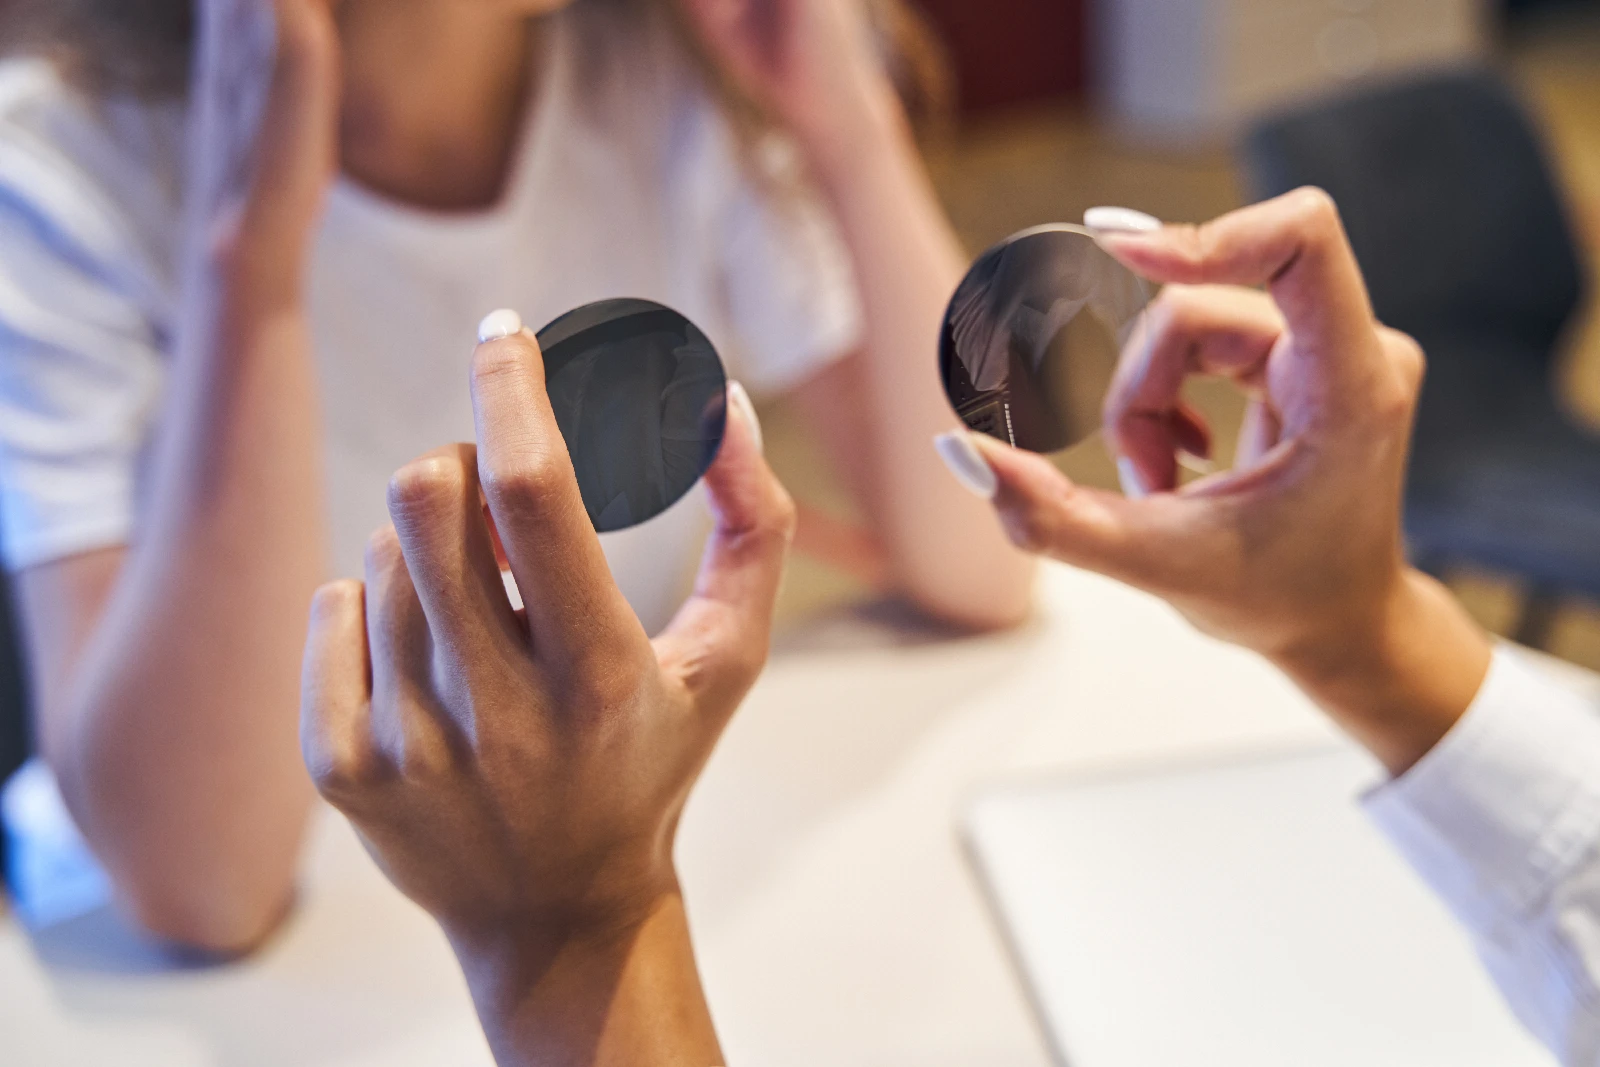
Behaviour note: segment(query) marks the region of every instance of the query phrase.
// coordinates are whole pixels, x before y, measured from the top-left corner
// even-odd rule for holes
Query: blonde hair
[[[0,40],[8,53],[28,52],[50,57],[70,80],[92,92],[164,97],[185,92],[194,27],[194,0],[0,0]],[[914,121],[933,121],[947,114],[954,95],[945,54],[931,26],[903,0],[863,0],[888,68]],[[724,77],[685,26],[674,0],[578,0],[579,4],[663,5],[686,50],[695,58],[743,134],[753,136],[770,126],[769,118]]]

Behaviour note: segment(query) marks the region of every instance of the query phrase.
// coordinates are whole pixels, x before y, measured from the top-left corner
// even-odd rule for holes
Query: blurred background
[[[1419,215],[1435,207],[1458,259],[1475,259],[1477,276],[1453,277],[1457,263],[1412,262],[1405,268],[1442,288],[1476,292],[1535,278],[1536,336],[1508,342],[1492,355],[1458,354],[1450,346],[1449,309],[1416,308],[1415,285],[1373,281],[1380,316],[1419,335],[1431,352],[1423,430],[1435,440],[1414,466],[1414,552],[1429,569],[1444,575],[1481,620],[1496,631],[1600,669],[1600,321],[1596,320],[1594,260],[1600,247],[1600,2],[1596,0],[919,0],[945,40],[959,84],[953,126],[927,145],[936,184],[961,236],[974,254],[1019,229],[1049,221],[1079,221],[1086,207],[1132,206],[1170,221],[1202,221],[1277,190],[1309,181],[1329,187],[1343,208],[1368,275],[1382,279],[1382,261],[1405,262],[1405,236],[1362,232],[1359,216],[1367,189],[1341,183],[1340,155],[1359,162],[1375,205],[1412,195]],[[769,453],[805,508],[849,524],[852,518],[798,419],[779,406],[767,411]],[[845,569],[799,558],[787,584],[783,612],[790,619],[861,596]],[[1243,404],[1228,386],[1201,382],[1194,399],[1212,417],[1225,461]],[[1069,454],[1063,464],[1080,482],[1115,486],[1114,467],[1096,442]],[[1460,137],[1427,144],[1426,131],[1456,121]],[[1383,230],[1381,213],[1364,220],[1366,230]],[[1463,329],[1500,333],[1499,327],[1472,322]]]

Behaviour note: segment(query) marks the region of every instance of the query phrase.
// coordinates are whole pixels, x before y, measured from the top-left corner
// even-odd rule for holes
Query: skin
[[[1333,202],[1320,190],[1308,189],[1234,213],[1201,227],[1168,227],[1152,234],[1106,234],[1102,244],[1137,273],[1168,286],[1125,353],[1105,407],[1105,428],[1148,495],[1127,498],[1074,485],[1042,459],[985,438],[974,440],[1000,480],[995,504],[1018,546],[1115,577],[1166,598],[1203,631],[1261,653],[1284,671],[1395,775],[1404,773],[1439,742],[1470,706],[1487,673],[1492,643],[1442,587],[1404,561],[1400,516],[1408,447],[1424,366],[1422,352],[1413,340],[1378,323]],[[1205,450],[1206,433],[1179,399],[1184,379],[1199,372],[1231,377],[1253,397],[1235,469],[1176,489],[1178,450]]]
[[[478,446],[452,445],[399,470],[389,488],[393,526],[376,534],[369,546],[366,583],[342,582],[319,591],[313,610],[304,672],[303,733],[306,761],[325,796],[348,815],[393,883],[439,920],[459,957],[498,1063],[544,1065],[723,1062],[699,982],[671,853],[684,804],[720,733],[762,669],[769,645],[772,610],[795,521],[794,507],[760,456],[755,425],[736,404],[722,452],[706,479],[718,521],[692,598],[663,635],[650,642],[609,574],[548,400],[537,342],[527,333],[479,347],[472,372]],[[530,611],[512,611],[482,500]]]
[[[337,170],[396,199],[445,211],[492,205],[506,181],[534,56],[528,20],[566,6],[565,0],[272,0],[282,41],[257,171],[237,215],[257,223],[205,233],[187,252],[182,329],[136,544],[33,567],[18,575],[17,591],[28,634],[41,746],[81,830],[112,876],[125,911],[158,937],[229,955],[257,946],[287,913],[311,792],[294,755],[293,666],[309,595],[325,574],[317,404],[302,281],[322,195]],[[865,347],[799,389],[799,396],[864,506],[889,586],[939,618],[982,630],[1020,622],[1030,604],[1031,568],[983,506],[953,488],[920,442],[956,425],[928,368],[942,305],[962,271],[962,254],[938,209],[887,80],[866,48],[862,17],[851,0],[683,0],[711,54],[792,133],[839,219],[865,296]],[[195,93],[222,98],[228,72],[243,68],[226,33],[203,41]],[[227,155],[228,132],[222,119],[201,136],[200,152]],[[256,0],[202,0],[213,15]]]
[[[943,310],[966,269],[967,259],[942,212],[891,84],[871,53],[860,6],[848,0],[688,0],[685,6],[703,38],[735,80],[783,124],[803,149],[849,249],[863,300],[866,334],[863,350],[800,388],[799,399],[882,544],[890,584],[934,616],[971,628],[992,629],[1019,623],[1029,608],[1033,572],[1028,560],[1011,550],[990,516],[972,507],[925,448],[931,436],[958,427],[932,366]]]
[[[750,424],[741,419],[709,481],[721,518],[696,598],[652,649],[606,575],[544,393],[536,344],[526,335],[480,347],[475,366],[479,448],[444,449],[399,472],[390,493],[396,530],[374,539],[366,588],[347,582],[319,594],[307,650],[304,714],[307,759],[326,795],[349,814],[391,879],[440,920],[464,968],[500,1064],[722,1063],[698,976],[672,864],[672,836],[686,795],[726,720],[760,668],[791,510],[756,455]],[[980,446],[1001,482],[995,502],[1018,544],[1161,593],[1204,630],[1268,655],[1399,775],[1437,743],[1470,703],[1487,670],[1489,643],[1442,590],[1404,565],[1398,503],[1423,361],[1415,342],[1377,324],[1331,201],[1305,190],[1200,227],[1103,239],[1132,268],[1171,287],[1125,352],[1106,407],[1107,431],[1149,492],[1136,499],[1074,487],[1047,462],[983,438]],[[1236,470],[1177,489],[1176,452],[1205,448],[1205,427],[1180,403],[1182,380],[1197,372],[1228,374],[1252,392],[1254,410]],[[507,605],[479,498],[479,480],[508,557],[538,614],[520,620]]]

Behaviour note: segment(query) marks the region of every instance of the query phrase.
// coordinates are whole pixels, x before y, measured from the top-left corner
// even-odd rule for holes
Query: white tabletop
[[[975,787],[1013,774],[1298,748],[1327,739],[1331,731],[1301,696],[1259,660],[1196,635],[1161,603],[1093,576],[1052,566],[1043,578],[1040,619],[1021,633],[958,641],[857,612],[809,624],[781,640],[768,673],[731,728],[692,803],[681,834],[680,861],[705,975],[730,1062],[766,1066],[1044,1067],[1049,1058],[955,836],[956,814]],[[328,1067],[489,1064],[489,1059],[452,957],[431,922],[386,885],[342,822],[330,813],[319,821],[302,906],[287,930],[259,957],[226,968],[185,969],[154,955],[103,915],[30,942],[10,921],[0,921],[0,1027],[6,1064]]]

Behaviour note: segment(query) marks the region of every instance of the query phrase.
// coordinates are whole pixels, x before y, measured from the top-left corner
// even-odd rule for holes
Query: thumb
[[[721,451],[705,478],[717,524],[702,561],[693,595],[655,643],[658,659],[666,669],[677,674],[706,708],[729,716],[763,669],[769,647],[773,612],[796,521],[796,507],[763,458],[759,424],[745,390],[737,383],[730,383],[727,427]]]
[[[963,439],[994,476],[993,503],[1010,539],[1021,549],[1157,592],[1175,580],[1174,561],[1193,557],[1193,552],[1176,549],[1193,539],[1186,531],[1195,521],[1194,509],[1202,505],[1175,494],[1162,494],[1139,500],[1073,483],[1043,456],[1019,450],[984,435],[963,432],[953,436]],[[948,451],[954,449],[948,437],[941,442],[940,451],[949,464]]]

